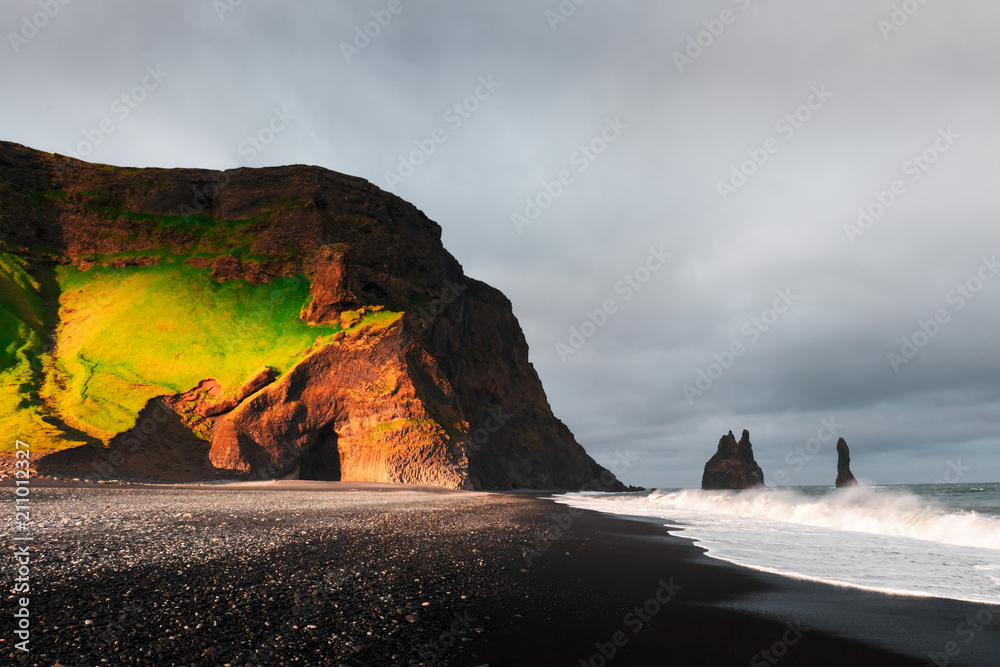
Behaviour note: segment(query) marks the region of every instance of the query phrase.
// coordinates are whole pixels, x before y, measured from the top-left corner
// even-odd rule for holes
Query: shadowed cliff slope
[[[441,243],[441,228],[413,206],[361,179],[309,166],[214,171],[190,169],[133,169],[90,164],[0,141],[0,369],[6,393],[0,395],[5,431],[33,441],[36,450],[61,450],[39,461],[40,471],[185,480],[230,475],[433,483],[453,487],[580,488],[610,474],[589,458],[565,425],[553,416],[509,301],[498,291],[467,276]]]

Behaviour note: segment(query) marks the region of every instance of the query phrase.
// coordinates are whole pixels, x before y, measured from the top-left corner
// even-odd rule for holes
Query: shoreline
[[[682,593],[670,603],[676,616],[722,613],[736,614],[725,625],[731,629],[734,622],[750,628],[768,620],[780,627],[798,622],[811,630],[779,660],[781,664],[887,664],[933,665],[935,657],[939,664],[981,666],[994,665],[1000,652],[1000,605],[938,597],[898,594],[772,573],[714,558],[684,534],[684,527],[659,518],[582,510],[580,532],[604,534],[604,548],[632,556],[625,562],[633,579],[635,569],[652,572],[672,567],[693,574],[699,588],[688,597]],[[576,571],[576,582],[590,581],[607,597],[615,595],[605,565],[611,558],[593,552],[596,543],[586,544],[585,537],[573,555],[575,563],[564,562],[552,567]],[[657,639],[639,638],[651,646],[636,648],[636,665],[655,658]],[[742,660],[712,663],[691,655],[682,664],[751,664],[761,655],[759,651]],[[699,628],[693,627],[680,635],[689,641],[699,636]],[[549,501],[564,511],[568,506]],[[761,664],[776,664],[765,659]],[[566,581],[563,573],[555,576]]]
[[[831,633],[825,618],[801,605],[775,605],[769,597],[781,590],[793,599],[815,599],[817,591],[790,584],[782,590],[777,584],[778,575],[769,575],[709,557],[689,539],[679,536],[680,527],[665,528],[662,521],[578,509],[571,526],[546,553],[535,559],[528,575],[537,590],[546,592],[535,601],[542,609],[524,616],[523,622],[491,632],[477,656],[490,665],[642,665],[665,664],[702,665],[823,665],[922,665],[926,663],[914,650],[891,650],[872,641],[875,637],[858,632]],[[551,514],[567,513],[568,507],[542,497]],[[874,593],[868,603],[885,610],[886,597]],[[665,585],[675,589],[665,603]]]
[[[649,515],[634,515],[596,510],[589,510],[603,516],[631,521],[646,522],[665,527],[670,534],[678,533],[678,536],[695,546],[708,558],[732,566],[749,570],[760,575],[777,577],[783,580],[799,581],[810,584],[850,589],[866,592],[897,597],[951,601],[995,608],[1000,608],[1000,601],[989,601],[939,595],[916,590],[892,590],[831,579],[822,579],[793,572],[784,572],[739,562],[712,554],[708,548],[697,545],[698,539],[684,536],[685,527],[683,523],[666,518]],[[557,504],[562,507],[570,507],[561,503]],[[549,499],[555,500],[555,493]]]
[[[948,665],[988,665],[1000,651],[1000,611],[968,644],[955,630],[960,622],[991,607],[942,599],[893,596],[772,575],[710,558],[676,527],[584,510],[572,515],[548,493],[469,492],[426,487],[353,483],[291,482],[212,485],[127,485],[55,482],[35,486],[39,590],[33,592],[32,655],[25,665],[92,665],[105,656],[114,664],[231,666],[256,664],[381,665],[691,665],[925,665],[952,640],[961,651]],[[8,636],[1,638],[0,654],[12,654]],[[556,539],[539,552],[546,530]]]

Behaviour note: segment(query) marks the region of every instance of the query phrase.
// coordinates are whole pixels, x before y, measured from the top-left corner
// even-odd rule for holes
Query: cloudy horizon
[[[994,34],[1000,7],[984,0],[847,2],[819,7],[783,1],[729,0],[650,7],[626,0],[603,3],[553,0],[513,8],[484,2],[426,5],[408,0],[298,4],[294,10],[245,0],[78,4],[68,0],[15,0],[0,6],[3,139],[89,161],[127,166],[223,168],[311,164],[362,177],[414,204],[442,226],[444,245],[471,276],[497,287],[511,300],[553,410],[597,461],[609,466],[617,452],[634,451],[637,463],[621,476],[626,483],[663,487],[696,487],[721,435],[748,429],[768,484],[833,484],[837,437],[851,445],[854,472],[864,484],[1000,481],[1000,357],[994,351],[1000,323],[1000,237],[998,219],[1000,52]]]

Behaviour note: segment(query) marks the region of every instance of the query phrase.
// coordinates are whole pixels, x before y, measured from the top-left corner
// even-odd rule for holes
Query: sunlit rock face
[[[0,141],[0,253],[24,304],[16,347],[24,352],[14,375],[2,379],[20,388],[20,398],[3,409],[4,426],[32,434],[45,450],[65,450],[38,461],[38,468],[58,472],[180,480],[230,475],[427,483],[456,488],[622,488],[611,474],[592,460],[551,410],[508,299],[494,288],[468,277],[441,243],[441,228],[412,205],[362,179],[307,165],[217,172],[197,169],[136,169],[94,165]]]

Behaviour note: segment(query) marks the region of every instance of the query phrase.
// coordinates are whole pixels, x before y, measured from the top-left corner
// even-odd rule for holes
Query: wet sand
[[[524,618],[519,623],[491,633],[477,655],[491,665],[759,665],[917,665],[938,665],[1000,666],[1000,607],[940,599],[893,595],[778,576],[737,566],[703,556],[704,551],[681,537],[683,529],[667,529],[657,522],[584,512],[542,556],[535,558],[527,576],[538,593],[520,605]],[[665,583],[682,586],[666,604],[653,603]],[[635,622],[637,606],[648,614],[650,621],[639,626]],[[567,506],[552,504],[549,515],[565,513]],[[623,632],[618,646],[613,646],[616,631]]]

